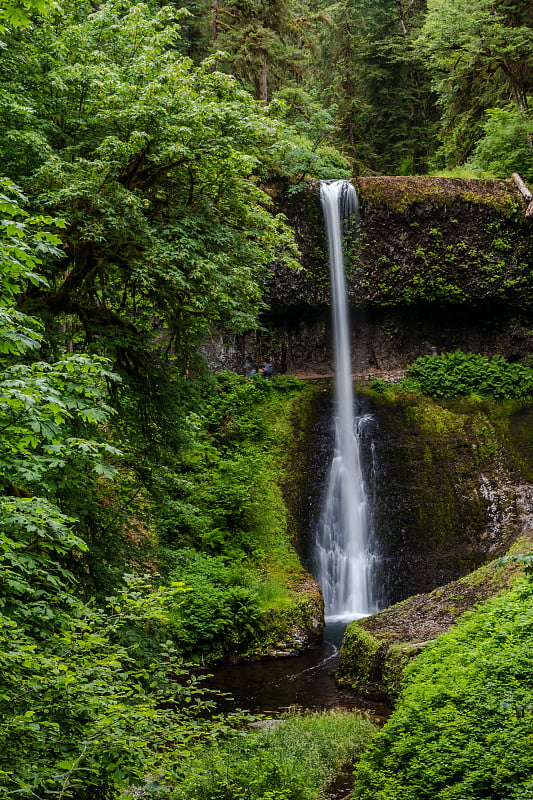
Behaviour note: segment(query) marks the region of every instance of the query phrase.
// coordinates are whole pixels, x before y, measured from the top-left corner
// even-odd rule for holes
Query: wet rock
[[[348,627],[342,644],[336,678],[341,686],[361,695],[391,702],[398,696],[401,686],[403,673],[410,660],[424,648],[452,626],[459,616],[489,597],[510,586],[521,571],[520,565],[511,563],[501,566],[495,560],[462,579],[438,588],[428,593],[414,596],[366,619],[351,623]],[[528,529],[513,546],[512,553],[529,551],[533,545],[533,529]]]
[[[509,438],[508,429],[515,425],[517,442],[530,425],[529,417],[524,417],[521,425],[515,418],[521,411],[508,415],[501,406],[476,400],[435,401],[417,395],[395,392],[381,394],[368,385],[359,384],[361,401],[375,422],[372,446],[372,478],[370,482],[373,526],[380,549],[381,563],[377,579],[382,607],[455,580],[505,552],[525,527],[523,515],[530,498],[523,479],[524,460]]]

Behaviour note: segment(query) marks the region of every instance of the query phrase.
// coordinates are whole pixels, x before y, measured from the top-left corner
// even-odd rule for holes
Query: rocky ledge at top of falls
[[[532,309],[531,305],[533,248],[532,219],[525,219],[523,198],[512,181],[470,180],[406,176],[375,176],[354,179],[361,207],[361,224],[345,237],[348,299],[352,308],[352,353],[355,371],[395,370],[404,368],[432,345],[443,351],[458,349],[491,355],[496,352],[513,361],[527,358],[531,351]],[[299,194],[289,196],[282,186],[267,187],[274,199],[274,209],[284,214],[293,229],[301,252],[302,270],[289,269],[275,262],[264,281],[266,307],[262,319],[262,330],[239,336],[213,330],[203,350],[213,368],[241,371],[247,353],[255,360],[273,359],[278,373],[329,375],[332,371],[330,311],[331,295],[326,243],[317,185],[311,184]]]

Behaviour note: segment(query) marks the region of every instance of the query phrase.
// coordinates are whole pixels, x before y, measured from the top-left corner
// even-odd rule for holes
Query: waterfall
[[[335,449],[316,539],[315,557],[316,575],[323,591],[327,621],[356,619],[375,612],[371,575],[373,558],[370,549],[369,516],[366,493],[361,467],[360,436],[369,417],[355,415],[350,344],[350,331],[343,256],[343,221],[358,216],[358,202],[354,186],[348,181],[321,181],[320,194],[327,233],[332,292],[333,332],[335,355]]]

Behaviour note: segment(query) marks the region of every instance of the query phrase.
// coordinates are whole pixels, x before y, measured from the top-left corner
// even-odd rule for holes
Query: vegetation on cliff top
[[[510,399],[526,400],[533,398],[533,366],[530,361],[526,364],[518,363],[510,363],[500,356],[488,357],[472,353],[467,354],[457,351],[451,353],[421,357],[407,369],[402,384],[403,391],[411,390],[435,398],[476,395],[482,398],[499,400]]]

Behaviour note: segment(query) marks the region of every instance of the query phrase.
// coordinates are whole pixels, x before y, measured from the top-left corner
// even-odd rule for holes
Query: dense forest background
[[[201,748],[230,735],[227,721],[210,718],[189,660],[265,651],[305,618],[314,597],[293,547],[280,488],[292,470],[284,447],[293,419],[309,413],[310,389],[287,377],[251,382],[234,375],[211,376],[198,350],[213,325],[240,333],[257,327],[263,306],[263,281],[274,261],[300,268],[293,232],[273,206],[269,187],[280,185],[289,196],[311,179],[363,174],[419,174],[445,170],[468,175],[505,177],[513,170],[532,180],[533,9],[527,0],[470,0],[306,2],[302,0],[147,2],[64,0],[0,0],[0,463],[1,575],[0,782],[2,797],[116,799],[126,787],[141,786],[145,797],[256,797],[285,800],[315,796],[302,778],[291,795],[280,783],[277,765],[255,794],[211,792],[183,787]],[[362,733],[351,734],[356,751]]]

